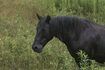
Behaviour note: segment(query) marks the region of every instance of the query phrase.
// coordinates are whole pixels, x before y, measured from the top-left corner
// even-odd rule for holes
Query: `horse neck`
[[[64,23],[60,23],[57,19],[56,21],[53,22],[53,20],[50,25],[50,30],[52,35],[57,38],[61,41],[64,42],[68,40],[66,39],[70,39],[67,37],[71,35],[66,34],[66,32],[70,33],[71,32],[67,31],[69,29],[66,29]]]
[[[53,21],[52,19],[52,21],[50,27],[51,25],[50,29],[51,27],[51,33],[60,40],[64,42],[65,41],[74,40],[78,40],[82,31],[83,31],[89,26],[87,21],[83,20],[83,22],[79,21],[82,19],[75,19],[75,18],[71,20],[67,20],[69,21],[65,23],[66,22],[61,22],[61,19],[59,22],[59,18],[57,21],[57,19]]]

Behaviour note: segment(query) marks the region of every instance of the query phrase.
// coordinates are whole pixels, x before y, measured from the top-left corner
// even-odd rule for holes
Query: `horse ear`
[[[36,14],[37,17],[40,21],[41,17],[37,12]]]
[[[46,22],[49,22],[51,19],[52,18],[48,15],[46,19]]]

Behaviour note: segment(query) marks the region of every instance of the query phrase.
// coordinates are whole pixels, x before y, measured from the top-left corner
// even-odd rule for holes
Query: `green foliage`
[[[77,53],[80,58],[81,61],[80,62],[81,70],[103,70],[104,68],[101,69],[97,64],[95,61],[88,59],[88,55],[83,51],[81,50]]]
[[[75,63],[74,59],[70,56],[68,51],[65,45],[60,42],[56,39],[54,39],[50,42],[47,44],[42,53],[38,54],[34,52],[33,51],[31,47],[32,45],[36,30],[35,30],[37,23],[37,18],[35,17],[36,13],[39,13],[41,15],[48,15],[55,16],[60,15],[60,16],[64,15],[68,15],[73,16],[71,15],[77,16],[84,17],[93,21],[98,22],[105,22],[104,17],[105,19],[105,0],[0,0],[0,70],[78,70],[78,68],[76,64]],[[98,65],[96,62],[92,61],[92,66],[91,64],[92,70],[103,70],[105,69],[104,65],[103,67]],[[81,59],[84,61],[80,63],[83,67],[84,69],[87,65],[87,62],[85,65],[85,61],[87,61],[86,57],[88,56],[83,55]]]
[[[89,70],[90,69],[89,64],[88,54],[87,56],[86,53],[80,50],[78,53],[78,55],[80,58],[80,62],[81,70]]]

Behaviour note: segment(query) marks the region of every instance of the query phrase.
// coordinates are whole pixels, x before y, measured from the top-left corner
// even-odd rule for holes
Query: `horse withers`
[[[59,16],[55,17],[45,16],[44,17],[40,16],[37,14],[37,16],[39,20],[39,22],[37,26],[37,31],[32,47],[32,49],[36,52],[40,53],[44,47],[49,41],[55,37],[59,39],[61,41],[66,45],[68,50],[71,55],[75,60],[78,66],[80,67],[80,59],[77,53],[78,53],[80,49],[81,50],[85,52],[86,52],[87,56],[88,54],[89,59],[93,59],[98,62],[100,63],[104,63],[105,61],[105,27],[101,25],[96,24],[93,22],[89,21],[89,20],[77,17],[69,16]]]

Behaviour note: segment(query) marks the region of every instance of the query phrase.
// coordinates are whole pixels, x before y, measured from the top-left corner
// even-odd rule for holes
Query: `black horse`
[[[70,16],[59,16],[55,17],[45,16],[44,17],[37,15],[37,16],[39,20],[39,22],[37,26],[37,31],[35,39],[32,46],[32,49],[36,52],[40,53],[44,47],[49,41],[55,37],[59,39],[61,41],[66,45],[68,50],[72,57],[74,57],[75,60],[78,65],[79,67],[80,65],[80,59],[77,53],[80,51],[78,50],[82,50],[87,53],[87,54],[89,58],[89,59],[93,59],[98,62],[100,63],[104,63],[105,61],[105,27],[94,23],[88,20],[82,18]]]

